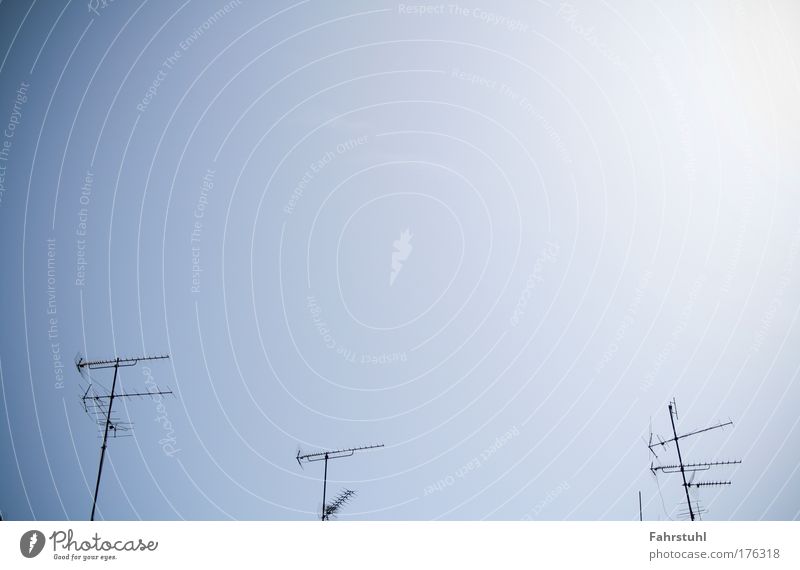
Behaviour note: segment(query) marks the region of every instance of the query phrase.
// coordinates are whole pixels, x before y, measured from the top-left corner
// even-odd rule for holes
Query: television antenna
[[[383,443],[343,449],[331,450],[326,450],[307,454],[303,454],[299,448],[296,457],[299,466],[303,469],[303,463],[308,463],[320,461],[324,461],[323,496],[322,500],[321,521],[329,520],[330,514],[336,514],[341,508],[345,504],[356,494],[353,490],[346,489],[339,494],[330,505],[326,505],[326,494],[327,482],[328,460],[353,456],[356,452],[361,451],[384,447]]]
[[[654,449],[665,449],[670,444],[674,442],[679,463],[666,465],[655,465],[651,462],[651,472],[656,476],[659,471],[665,474],[681,473],[683,481],[682,485],[685,491],[687,511],[680,514],[688,515],[691,521],[695,520],[706,510],[701,508],[698,501],[692,502],[689,491],[693,486],[696,490],[705,487],[730,485],[731,482],[722,480],[694,482],[694,477],[698,472],[711,470],[710,468],[741,464],[741,460],[719,461],[692,463],[685,463],[680,448],[680,440],[716,429],[720,429],[733,424],[733,421],[719,422],[712,426],[678,435],[675,424],[678,417],[677,407],[674,397],[668,405],[673,437],[666,440],[656,435],[657,440],[653,442],[653,435],[651,431],[648,447],[654,457],[659,458]],[[691,475],[687,481],[687,473]]]
[[[113,359],[89,361],[79,356],[75,363],[77,370],[82,377],[87,378],[89,370],[114,369],[111,391],[97,389],[94,382],[89,378],[89,385],[81,398],[84,410],[87,414],[94,417],[98,426],[102,426],[103,436],[101,451],[90,519],[94,521],[101,478],[109,435],[115,438],[128,435],[132,427],[132,423],[120,421],[118,417],[113,414],[114,399],[173,394],[172,390],[165,390],[157,389],[153,391],[141,392],[128,392],[116,393],[116,386],[120,368],[136,366],[139,362],[168,359],[168,354],[158,356],[146,356],[131,358],[123,358],[117,357]]]

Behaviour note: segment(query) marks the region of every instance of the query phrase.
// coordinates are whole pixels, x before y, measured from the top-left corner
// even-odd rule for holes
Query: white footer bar
[[[0,568],[38,568],[42,567],[131,569],[184,568],[193,563],[202,568],[217,567],[240,568],[407,569],[447,568],[466,569],[563,568],[567,567],[628,569],[657,568],[800,568],[800,522],[710,522],[688,523],[656,522],[197,522],[26,522],[0,521]]]

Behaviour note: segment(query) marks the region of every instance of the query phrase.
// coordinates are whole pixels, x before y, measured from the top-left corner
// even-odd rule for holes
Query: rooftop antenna
[[[329,520],[329,516],[336,513],[356,492],[346,489],[339,494],[330,505],[326,505],[326,494],[327,480],[328,460],[331,459],[349,457],[353,455],[358,451],[362,451],[384,447],[384,444],[376,444],[344,449],[322,451],[308,454],[304,454],[298,449],[296,459],[301,469],[304,462],[307,463],[318,461],[324,461],[323,497],[322,502],[321,521]]]
[[[116,398],[125,398],[172,394],[172,390],[165,390],[157,389],[153,391],[139,392],[127,392],[117,393],[116,388],[119,370],[121,368],[134,366],[144,361],[169,359],[168,354],[159,356],[146,356],[131,358],[123,358],[117,357],[113,359],[89,361],[80,356],[76,357],[75,365],[82,377],[87,378],[89,370],[113,369],[114,371],[111,390],[107,394],[97,390],[90,378],[88,387],[81,398],[84,410],[89,416],[94,416],[99,426],[103,426],[103,439],[90,520],[94,522],[97,501],[109,434],[115,437],[126,435],[132,425],[128,422],[121,422],[112,413],[113,403]]]
[[[655,455],[653,448],[661,446],[662,450],[671,443],[675,444],[678,460],[678,464],[664,465],[651,465],[651,472],[656,476],[660,470],[664,474],[681,473],[688,511],[682,514],[688,514],[691,521],[695,521],[704,510],[697,501],[693,504],[689,491],[692,486],[697,489],[704,487],[730,485],[731,481],[712,481],[694,482],[694,475],[700,471],[706,471],[714,467],[740,464],[742,460],[721,461],[690,463],[685,463],[680,450],[680,440],[695,435],[732,425],[733,421],[719,422],[712,426],[678,435],[675,424],[678,414],[674,397],[668,405],[673,437],[665,440],[657,436],[657,441],[653,442],[652,431],[650,437],[649,449]],[[687,473],[691,473],[691,477],[687,482]]]

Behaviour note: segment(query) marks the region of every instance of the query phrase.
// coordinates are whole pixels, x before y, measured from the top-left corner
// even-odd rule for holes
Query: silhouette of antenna
[[[678,417],[677,407],[674,397],[668,405],[673,437],[666,440],[656,435],[657,441],[653,442],[652,430],[648,446],[653,455],[658,458],[653,448],[665,449],[671,443],[675,444],[678,460],[678,464],[664,465],[655,465],[651,462],[651,472],[656,476],[659,471],[666,474],[681,473],[686,499],[687,510],[679,513],[680,517],[688,514],[691,521],[695,520],[706,510],[701,508],[698,501],[693,504],[689,491],[691,487],[695,488],[730,485],[731,481],[710,481],[694,482],[694,477],[698,471],[706,471],[714,467],[740,464],[742,460],[719,461],[692,463],[685,463],[682,456],[679,441],[685,438],[728,426],[733,424],[733,421],[719,422],[712,426],[678,435],[675,424]],[[687,482],[687,473],[692,475]]]
[[[326,519],[330,519],[331,515],[335,517],[344,505],[348,503],[356,493],[355,491],[348,489],[344,489],[334,500],[325,507],[325,511]]]
[[[330,505],[326,505],[326,494],[327,480],[328,460],[331,459],[349,457],[353,455],[358,451],[362,451],[384,447],[384,444],[376,444],[344,449],[322,451],[308,454],[303,454],[299,448],[296,457],[299,466],[302,468],[304,462],[307,463],[319,461],[324,461],[323,497],[322,502],[321,521],[329,520],[329,516],[338,512],[339,509],[351,499],[355,492],[348,489],[343,490]]]
[[[157,389],[153,391],[120,393],[115,392],[120,368],[136,366],[139,362],[168,359],[169,355],[129,358],[116,357],[110,360],[102,360],[88,361],[80,356],[76,357],[75,365],[82,377],[87,378],[89,370],[114,369],[111,391],[106,391],[101,385],[99,390],[95,387],[95,383],[89,376],[89,385],[81,398],[84,410],[88,415],[92,416],[103,431],[103,437],[97,477],[90,520],[94,521],[97,501],[109,434],[116,438],[129,434],[131,427],[130,422],[123,422],[113,415],[113,403],[116,398],[125,398],[172,394],[172,390],[165,390]]]

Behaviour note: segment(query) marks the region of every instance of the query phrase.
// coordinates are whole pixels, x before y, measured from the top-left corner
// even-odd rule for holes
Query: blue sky
[[[87,519],[100,447],[97,428],[80,405],[82,379],[72,364],[77,353],[91,359],[169,353],[171,360],[123,370],[119,383],[128,391],[169,386],[174,397],[119,400],[119,416],[134,423],[133,437],[111,441],[99,502],[101,519],[314,519],[321,505],[321,463],[298,468],[296,452],[381,443],[386,447],[329,464],[329,496],[347,487],[358,492],[340,519],[535,519],[628,520],[638,517],[638,490],[648,519],[677,518],[683,496],[677,475],[651,475],[650,462],[674,463],[674,450],[648,454],[649,433],[670,434],[667,402],[678,399],[678,430],[689,431],[732,418],[734,426],[685,441],[686,461],[744,460],[742,465],[697,477],[734,482],[696,495],[709,519],[797,519],[800,513],[798,382],[800,211],[798,193],[798,40],[789,34],[800,14],[791,1],[742,4],[533,2],[415,5],[387,2],[41,2],[0,2],[0,177],[2,338],[1,511],[10,519]],[[95,371],[99,391],[111,384],[109,372]]]

